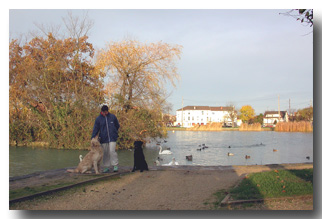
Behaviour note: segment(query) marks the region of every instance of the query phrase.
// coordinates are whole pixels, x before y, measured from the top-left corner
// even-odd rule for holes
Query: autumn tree
[[[28,39],[23,43],[16,40],[11,40],[9,47],[9,120],[10,142],[47,141],[51,147],[60,148],[75,148],[82,149],[86,148],[90,138],[94,120],[104,100],[103,74],[95,70],[93,62],[94,50],[92,44],[88,42],[88,34],[93,25],[93,21],[88,18],[86,11],[83,17],[73,16],[70,11],[67,17],[63,18],[65,30],[60,25],[54,26],[35,24],[39,31],[29,32],[33,39]]]
[[[10,141],[16,143],[31,138],[30,128],[31,128],[27,121],[30,116],[28,108],[25,107],[21,97],[27,95],[24,82],[25,78],[25,69],[23,65],[23,49],[19,45],[18,40],[12,40],[9,45],[9,124]]]
[[[264,117],[262,113],[259,113],[261,114],[254,116],[251,120],[250,118],[249,123],[253,124],[254,123],[258,123],[262,125],[263,123],[263,117]]]
[[[36,37],[22,47],[20,47],[13,41],[10,45],[10,67],[9,71],[10,99],[10,137],[11,140],[18,140],[20,131],[12,125],[27,123],[26,127],[36,140],[45,140],[51,144],[58,148],[82,148],[84,143],[89,141],[92,125],[93,111],[98,109],[99,104],[103,102],[103,96],[100,91],[103,90],[102,77],[98,72],[94,71],[94,66],[91,61],[94,54],[93,46],[87,42],[87,37],[83,36],[76,40],[72,38],[62,39],[56,39],[53,35],[49,34],[46,38]],[[24,119],[18,117],[24,114]]]
[[[110,42],[105,49],[99,51],[96,62],[96,67],[97,71],[106,73],[107,78],[106,89],[108,96],[108,102],[119,118],[121,125],[121,130],[120,145],[124,145],[124,141],[125,135],[121,136],[126,132],[126,137],[133,141],[141,130],[146,129],[145,135],[152,137],[161,137],[165,134],[162,128],[162,114],[163,108],[167,107],[166,101],[167,95],[167,91],[165,88],[166,83],[170,82],[173,87],[179,78],[176,66],[176,60],[180,58],[181,46],[175,45],[173,46],[163,42],[153,43],[143,43],[133,40],[125,40],[120,42]]]
[[[243,122],[248,123],[250,119],[254,118],[255,112],[253,108],[249,105],[244,105],[246,106],[242,106],[240,110],[240,118]]]
[[[311,107],[313,106],[309,107],[298,110],[296,118],[297,121],[303,120],[306,121],[313,121],[313,107]]]

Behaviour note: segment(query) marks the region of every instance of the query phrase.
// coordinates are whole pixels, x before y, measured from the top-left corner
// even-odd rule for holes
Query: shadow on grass
[[[301,195],[308,195],[313,194],[313,169],[293,170],[278,170],[276,169],[271,171],[251,174],[245,177],[239,185],[231,190],[230,193],[234,200],[248,200],[257,199],[274,198],[294,196]]]
[[[301,170],[289,170],[289,172],[293,174],[299,178],[307,182],[309,182],[313,184],[313,169],[303,169]]]
[[[244,200],[259,199],[263,199],[264,197],[261,193],[259,189],[259,186],[261,186],[257,184],[250,178],[245,177],[238,186],[230,190],[231,197],[235,200]]]

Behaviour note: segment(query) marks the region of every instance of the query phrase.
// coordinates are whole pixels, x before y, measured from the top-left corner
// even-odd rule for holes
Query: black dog
[[[148,170],[148,166],[145,160],[145,156],[144,156],[142,147],[143,143],[142,141],[135,141],[134,144],[134,164],[132,172],[135,172],[135,170],[139,170],[140,168],[140,172],[143,172],[144,170]]]

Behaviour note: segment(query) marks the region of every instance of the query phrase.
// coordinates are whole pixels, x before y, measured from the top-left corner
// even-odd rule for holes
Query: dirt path
[[[292,169],[313,168],[313,164],[293,164],[291,165],[245,166],[221,167],[168,167],[155,170],[146,171],[142,173],[137,172],[121,176],[119,179],[98,182],[91,185],[84,186],[44,198],[26,201],[12,205],[9,209],[44,210],[208,210],[212,208],[208,203],[212,203],[216,201],[215,193],[221,190],[226,190],[232,187],[242,179],[242,175],[246,173],[257,172],[275,169]],[[255,209],[275,209],[273,204],[265,206],[255,206]],[[304,200],[306,208],[313,207],[313,199],[311,200]],[[297,205],[304,204],[297,201]],[[291,204],[289,200],[286,204]]]

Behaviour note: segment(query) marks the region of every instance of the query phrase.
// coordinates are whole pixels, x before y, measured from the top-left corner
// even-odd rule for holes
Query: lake
[[[174,156],[179,165],[221,166],[234,165],[257,165],[313,162],[313,133],[294,133],[269,131],[257,132],[223,131],[216,132],[196,131],[169,131],[167,139],[161,139],[148,143],[144,150],[145,157],[149,166],[153,166],[155,161],[159,156],[161,164],[168,164]],[[84,156],[88,151],[63,150],[51,149],[44,149],[24,147],[9,147],[9,173],[10,177],[23,175],[35,172],[54,169],[77,166],[80,153]],[[119,165],[124,166],[133,166],[133,151],[125,150],[117,151],[119,159]],[[171,155],[159,155],[159,150],[158,141],[164,150],[169,147],[173,154]],[[208,148],[199,151],[199,145],[205,144]],[[187,155],[192,155],[192,161],[185,160]],[[234,154],[233,156],[228,156],[228,152]],[[246,154],[251,158],[245,159]]]

